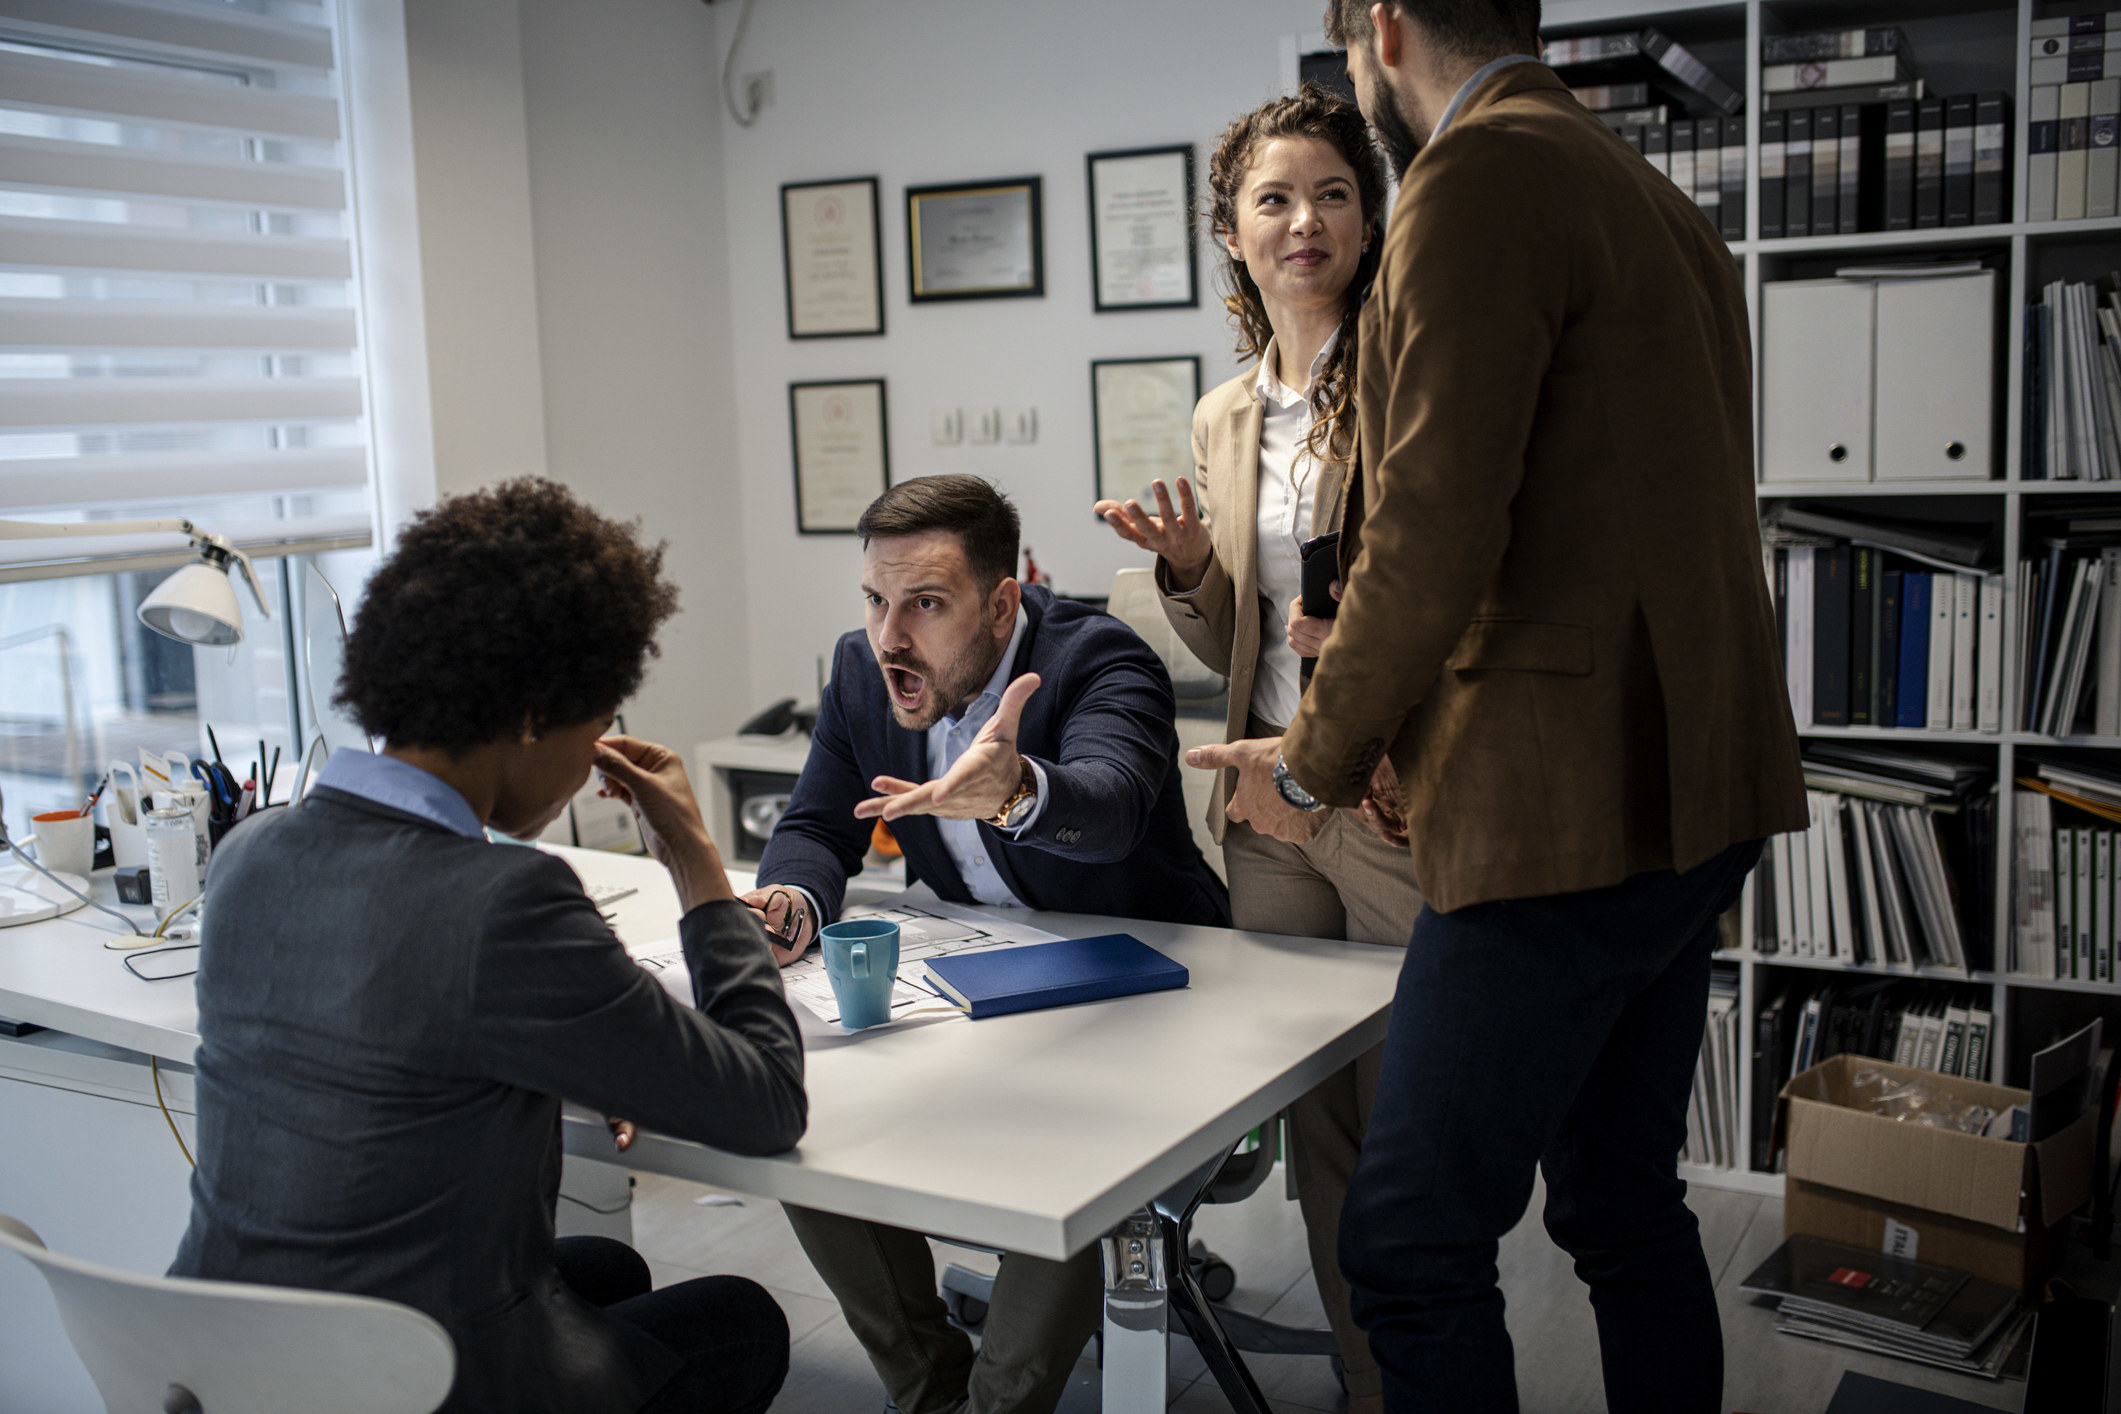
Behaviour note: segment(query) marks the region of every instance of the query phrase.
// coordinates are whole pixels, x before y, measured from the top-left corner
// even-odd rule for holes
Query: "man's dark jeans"
[[[1676,1169],[1702,1036],[1717,917],[1735,901],[1762,848],[1757,840],[1734,846],[1684,874],[1646,871],[1607,889],[1420,913],[1399,979],[1370,1126],[1342,1217],[1339,1258],[1353,1289],[1353,1310],[1384,1370],[1387,1408],[1395,1413],[1512,1414],[1519,1407],[1496,1265],[1498,1243],[1526,1211],[1536,1166],[1547,1178],[1546,1227],[1588,1285],[1599,1334],[1608,1407],[1614,1413],[1711,1414],[1721,1407],[1722,1345],[1712,1281]]]

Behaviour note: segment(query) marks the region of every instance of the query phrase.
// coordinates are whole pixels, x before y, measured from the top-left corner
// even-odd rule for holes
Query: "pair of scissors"
[[[227,767],[195,760],[191,765],[192,775],[206,786],[212,801],[214,816],[226,822],[232,818],[238,795],[237,785]]]

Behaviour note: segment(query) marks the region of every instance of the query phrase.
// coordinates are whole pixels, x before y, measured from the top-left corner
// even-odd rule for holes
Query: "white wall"
[[[814,662],[842,631],[859,625],[858,550],[851,537],[801,536],[795,531],[787,383],[811,379],[885,377],[893,479],[952,470],[988,475],[1018,502],[1027,542],[1063,591],[1104,594],[1116,569],[1145,560],[1088,513],[1095,494],[1089,382],[1092,358],[1200,354],[1204,390],[1236,372],[1210,251],[1203,249],[1200,310],[1092,313],[1085,158],[1090,151],[1194,142],[1198,180],[1224,123],[1280,91],[1282,40],[1319,28],[1320,0],[1251,0],[1147,6],[1127,0],[1031,5],[949,0],[890,6],[854,0],[757,0],[736,71],[772,70],[776,99],[752,129],[722,124],[736,439],[741,461],[752,679],[757,699],[814,692]],[[907,291],[903,192],[906,185],[1034,174],[1043,176],[1046,298],[910,306]],[[881,179],[886,336],[794,342],[785,333],[778,197],[781,182],[874,175]],[[1037,407],[1039,438],[1033,446],[931,446],[931,409],[975,405]],[[739,6],[732,0],[714,6],[722,45],[728,45]]]
[[[628,711],[631,729],[682,746],[730,729],[750,704],[742,604],[744,551],[734,527],[739,491],[729,428],[731,409],[713,11],[696,0],[407,0],[405,24],[436,491],[445,496],[526,472],[553,475],[605,514],[644,520],[649,537],[669,541],[667,572],[680,588],[681,614],[661,635],[663,654]]]

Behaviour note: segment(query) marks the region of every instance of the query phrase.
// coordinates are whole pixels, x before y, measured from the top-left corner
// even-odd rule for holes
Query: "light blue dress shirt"
[[[340,750],[330,755],[316,783],[432,822],[456,833],[472,838],[485,839],[486,833],[463,795],[438,777],[397,758],[353,750]]]
[[[1028,614],[1020,605],[1012,635],[999,664],[983,690],[966,707],[961,718],[944,718],[926,730],[929,780],[938,779],[956,764],[1000,706],[1001,694],[1014,675],[1014,665],[1028,625]],[[979,821],[937,819],[941,839],[969,892],[979,902],[998,906],[1023,907],[991,861],[989,845],[982,839]],[[1041,816],[1049,794],[1044,768],[1034,760],[1029,761],[1036,785],[1036,797],[1031,813],[1016,830],[1002,832],[1012,839],[1020,838]]]

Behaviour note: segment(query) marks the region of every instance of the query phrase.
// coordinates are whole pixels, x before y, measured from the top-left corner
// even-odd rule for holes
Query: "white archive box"
[[[1876,302],[1870,283],[1830,279],[1768,283],[1763,290],[1762,477],[1769,482],[1867,482],[1872,479],[1872,356]]]
[[[1763,479],[1772,483],[1988,479],[1993,473],[1997,275],[1985,272],[1950,276],[1769,282],[1763,289]]]

